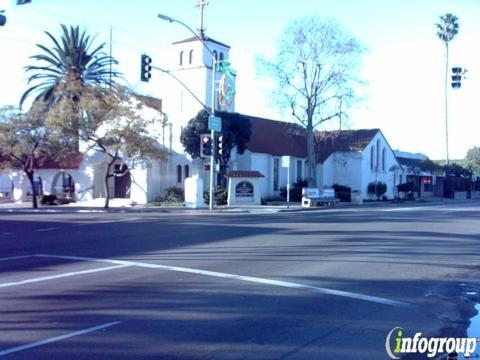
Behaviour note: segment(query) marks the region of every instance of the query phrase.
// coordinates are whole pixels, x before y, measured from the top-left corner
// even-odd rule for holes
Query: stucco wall
[[[375,195],[369,195],[367,191],[369,182],[381,181],[387,184],[387,191],[385,195],[388,198],[392,198],[395,196],[394,181],[394,172],[390,171],[391,167],[398,164],[394,154],[387,142],[381,133],[378,133],[366,148],[362,151],[362,192],[365,199],[375,199]],[[375,151],[373,169],[371,165],[371,151],[372,147],[375,147]],[[385,167],[382,167],[382,150],[386,148]],[[378,158],[378,164],[376,153],[378,145],[379,143],[380,152]]]

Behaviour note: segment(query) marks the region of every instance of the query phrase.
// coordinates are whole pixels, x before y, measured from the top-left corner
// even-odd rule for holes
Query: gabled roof
[[[424,160],[420,159],[402,157],[396,156],[397,160],[400,164],[400,165],[408,170],[415,171],[415,170],[427,172],[433,172],[438,173],[444,171],[443,167],[437,164],[429,159]]]
[[[252,152],[269,154],[275,156],[280,156],[287,155],[302,158],[307,158],[306,133],[304,129],[298,125],[285,122],[244,115],[251,121],[251,137],[246,148]]]
[[[50,156],[42,162],[35,161],[34,166],[35,169],[78,169],[83,159],[83,155],[78,152],[72,152],[67,154],[60,159],[55,158],[54,156]],[[0,155],[0,162],[7,161],[10,157],[7,155]]]
[[[174,42],[173,43],[174,45],[177,44],[185,43],[203,40],[205,42],[209,42],[225,47],[230,49],[230,46],[215,40],[206,36],[203,36],[201,39],[200,36],[195,36],[186,39]]]
[[[356,152],[363,151],[365,148],[372,140],[380,130],[378,129],[361,129],[357,130],[326,131],[316,131],[317,149],[317,161],[322,164],[330,155],[336,152]]]

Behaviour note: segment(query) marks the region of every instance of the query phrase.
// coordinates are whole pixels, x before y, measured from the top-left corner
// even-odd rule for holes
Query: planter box
[[[457,200],[466,200],[467,198],[467,192],[465,191],[457,191],[459,192],[454,192],[454,199]]]
[[[480,199],[480,191],[472,191],[471,194],[471,199]]]

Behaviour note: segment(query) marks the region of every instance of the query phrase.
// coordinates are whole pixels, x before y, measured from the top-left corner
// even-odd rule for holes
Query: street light
[[[209,53],[212,57],[211,96],[211,115],[215,117],[215,84],[216,70],[217,62],[216,55],[208,46],[205,41],[203,37],[198,36],[196,32],[189,26],[183,22],[163,14],[158,14],[158,18],[171,23],[177,23],[183,26],[189,31],[201,42],[203,46]],[[214,173],[215,157],[215,153],[213,150],[210,157],[210,178],[209,201],[209,209],[213,211],[213,193]],[[212,128],[211,132],[212,144],[212,149],[215,149],[215,132]]]

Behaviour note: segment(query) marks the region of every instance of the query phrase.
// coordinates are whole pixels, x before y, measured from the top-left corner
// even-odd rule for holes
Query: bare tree
[[[347,104],[351,103],[355,96],[353,89],[356,84],[360,83],[356,75],[361,54],[364,50],[357,40],[345,32],[339,24],[332,20],[324,21],[317,17],[307,17],[296,21],[286,28],[281,39],[275,61],[261,60],[260,69],[262,74],[267,74],[275,80],[276,86],[274,96],[277,104],[281,110],[290,110],[294,118],[306,129],[307,143],[307,179],[310,186],[316,186],[316,147],[315,128],[329,120],[340,117]]]

